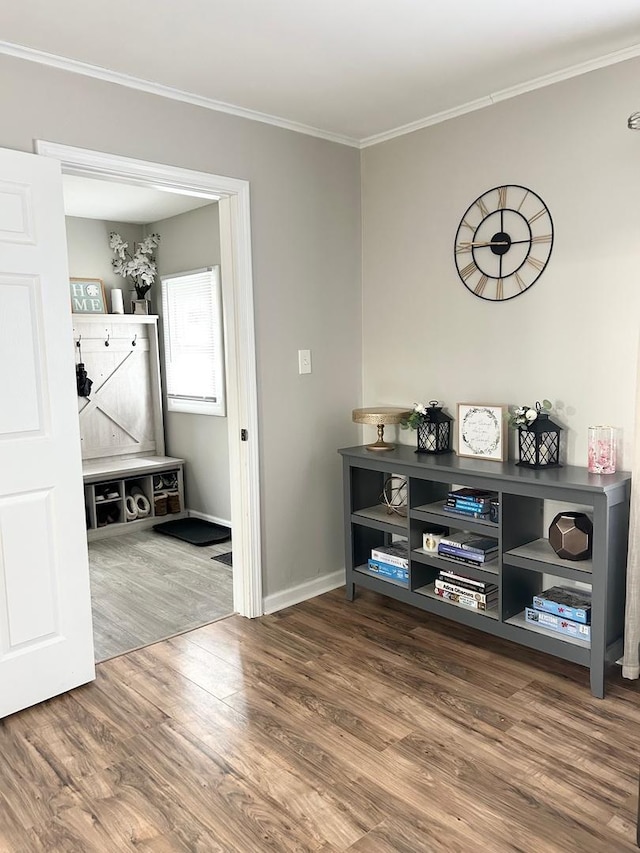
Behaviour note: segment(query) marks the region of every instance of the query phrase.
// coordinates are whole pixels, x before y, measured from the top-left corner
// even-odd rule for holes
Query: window
[[[169,411],[225,416],[225,404],[222,308],[220,277],[220,267],[209,268],[161,277],[164,346],[166,375],[165,382]]]

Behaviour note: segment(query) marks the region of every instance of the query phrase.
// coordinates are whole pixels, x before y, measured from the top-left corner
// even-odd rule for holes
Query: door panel
[[[81,463],[69,292],[60,168],[58,162],[33,155],[0,149],[0,718],[90,680],[94,677],[92,632]]]
[[[0,365],[13,366],[14,370],[4,370],[2,377],[2,399],[20,400],[20,406],[1,406],[0,411],[0,440],[20,436],[26,438],[27,433],[42,433],[42,368],[43,342],[41,336],[41,324],[38,319],[42,309],[39,279],[26,276],[20,277],[2,275],[0,279]]]

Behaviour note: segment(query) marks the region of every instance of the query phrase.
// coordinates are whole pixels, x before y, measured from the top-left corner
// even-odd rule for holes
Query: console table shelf
[[[358,585],[418,607],[425,611],[587,667],[593,695],[604,697],[606,665],[620,657],[622,650],[631,474],[592,475],[584,468],[569,466],[547,470],[524,469],[511,462],[492,462],[448,455],[416,454],[411,447],[403,446],[376,456],[362,447],[343,448],[346,557],[347,598],[353,600]],[[562,581],[578,581],[591,585],[592,599],[591,641],[570,637],[527,622],[524,611],[538,592]],[[544,501],[553,501],[586,511],[593,519],[593,554],[590,560],[574,562],[558,558],[545,536]],[[422,533],[438,528],[450,531],[467,530],[496,538],[499,558],[483,566],[464,566],[422,549]],[[433,584],[443,568],[498,585],[498,605],[487,611],[478,611],[437,596]],[[449,490],[462,485],[496,491],[500,504],[500,522],[455,516],[442,508]],[[367,568],[371,550],[400,537],[408,541],[409,563],[408,582],[383,577]],[[407,478],[408,516],[391,514],[381,499],[386,479],[393,475]]]

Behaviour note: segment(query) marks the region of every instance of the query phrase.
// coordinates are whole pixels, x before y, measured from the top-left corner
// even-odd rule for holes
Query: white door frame
[[[225,347],[227,382],[231,512],[234,557],[233,588],[234,609],[243,616],[255,617],[263,614],[261,556],[257,381],[255,347],[249,182],[237,179],[39,140],[35,140],[35,153],[59,160],[63,173],[117,182],[158,187],[219,201],[222,283],[225,329]],[[243,428],[248,431],[248,441],[240,440]]]

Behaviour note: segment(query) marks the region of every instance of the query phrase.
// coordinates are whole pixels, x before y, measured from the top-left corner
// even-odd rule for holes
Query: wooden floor
[[[216,554],[231,551],[231,541],[204,547],[195,546],[150,530],[144,530],[91,542],[89,546],[89,558],[96,661],[102,661],[208,623],[233,612],[232,569],[210,558]]]
[[[445,622],[367,592],[347,604],[342,589],[253,622],[236,616],[98,666],[97,682],[4,720],[0,727],[0,849],[12,853],[142,851],[146,853],[297,851],[369,853],[420,853],[424,851],[543,853],[568,850],[595,853],[632,851],[640,754],[640,698],[638,685],[612,677],[605,701],[590,697],[587,671]]]

